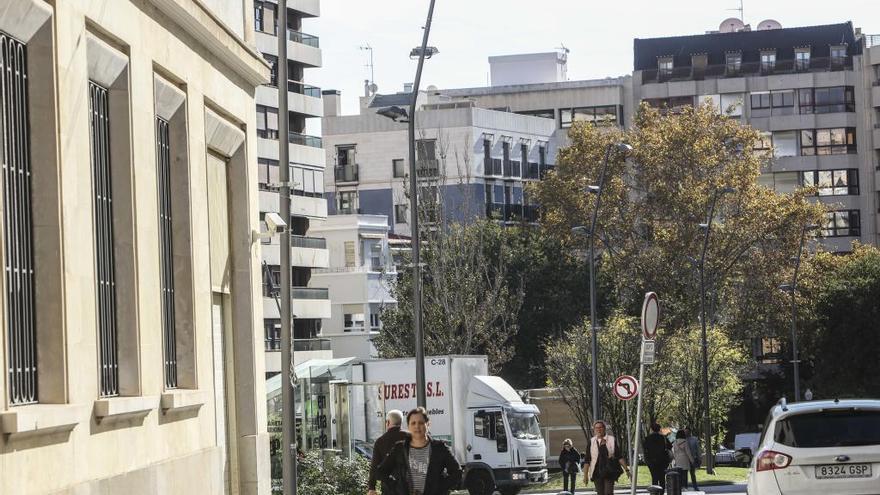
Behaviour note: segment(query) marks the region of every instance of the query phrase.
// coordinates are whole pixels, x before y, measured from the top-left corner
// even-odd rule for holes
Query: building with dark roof
[[[773,148],[774,159],[760,180],[781,193],[806,185],[818,187],[816,200],[831,206],[821,232],[824,246],[835,251],[850,251],[853,241],[878,244],[877,212],[880,205],[880,187],[874,172],[880,165],[880,131],[877,127],[880,102],[880,46],[873,46],[875,38],[862,36],[849,22],[809,27],[785,28],[773,21],[761,24],[758,30],[722,24],[722,31],[698,35],[634,40],[633,107],[643,101],[668,110],[709,100],[721,110],[763,132],[767,146]]]

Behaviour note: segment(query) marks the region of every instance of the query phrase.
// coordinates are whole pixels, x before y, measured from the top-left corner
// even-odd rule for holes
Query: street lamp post
[[[712,198],[706,223],[700,224],[700,228],[704,229],[704,236],[699,266],[700,288],[700,306],[702,369],[702,380],[704,419],[704,438],[706,457],[706,469],[708,474],[714,474],[714,457],[712,453],[711,438],[711,423],[709,409],[708,351],[705,294],[705,262],[710,233],[717,201],[721,195],[736,192],[732,187],[723,187],[715,190]]]
[[[791,339],[794,389],[794,401],[801,401],[800,386],[799,364],[797,331],[797,316],[796,295],[799,270],[806,238],[807,232],[819,228],[815,225],[809,224],[805,224],[802,229],[798,252],[794,260],[795,262],[794,270],[791,284],[783,284],[779,288],[790,293],[791,301]]]
[[[625,154],[633,150],[630,145],[623,143],[613,143],[607,145],[599,177],[598,185],[591,185],[587,187],[588,192],[596,195],[595,205],[593,210],[589,229],[582,226],[573,228],[574,233],[581,233],[589,236],[589,288],[591,332],[591,373],[592,409],[593,421],[600,419],[601,409],[599,392],[598,373],[598,325],[595,276],[594,272],[595,268],[595,232],[607,168],[611,152],[616,148],[620,152]]]

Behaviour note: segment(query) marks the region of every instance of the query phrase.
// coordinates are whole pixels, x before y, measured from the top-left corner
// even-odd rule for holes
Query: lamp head
[[[426,46],[424,53],[424,58],[428,59],[440,52],[436,47],[432,46]],[[420,46],[412,49],[409,55],[410,59],[418,58],[422,53],[422,49]]]
[[[404,121],[408,116],[407,110],[401,107],[395,105],[393,106],[379,108],[376,112],[377,114],[391,119],[396,122],[400,121]]]

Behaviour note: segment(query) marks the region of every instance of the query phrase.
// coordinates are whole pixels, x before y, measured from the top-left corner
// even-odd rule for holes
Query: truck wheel
[[[493,493],[494,483],[489,473],[482,471],[477,471],[470,474],[467,479],[467,489],[470,495],[490,495]]]
[[[522,487],[515,486],[513,487],[508,487],[500,488],[499,490],[502,495],[516,495],[520,492],[521,488]]]

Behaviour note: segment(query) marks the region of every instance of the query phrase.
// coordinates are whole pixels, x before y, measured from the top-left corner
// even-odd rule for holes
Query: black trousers
[[[575,491],[575,485],[577,476],[576,472],[567,473],[563,471],[563,476],[564,490],[573,494]],[[569,485],[571,489],[569,491]]]
[[[614,495],[614,480],[610,479],[600,478],[595,481],[594,484],[598,495]]]
[[[659,464],[658,462],[654,464],[648,464],[652,479],[651,484],[654,485],[658,485],[665,488],[665,473],[668,463]]]
[[[692,465],[689,470],[692,483],[692,487],[696,490],[697,489],[696,470],[696,466]],[[686,486],[686,478],[682,478],[682,486]]]

